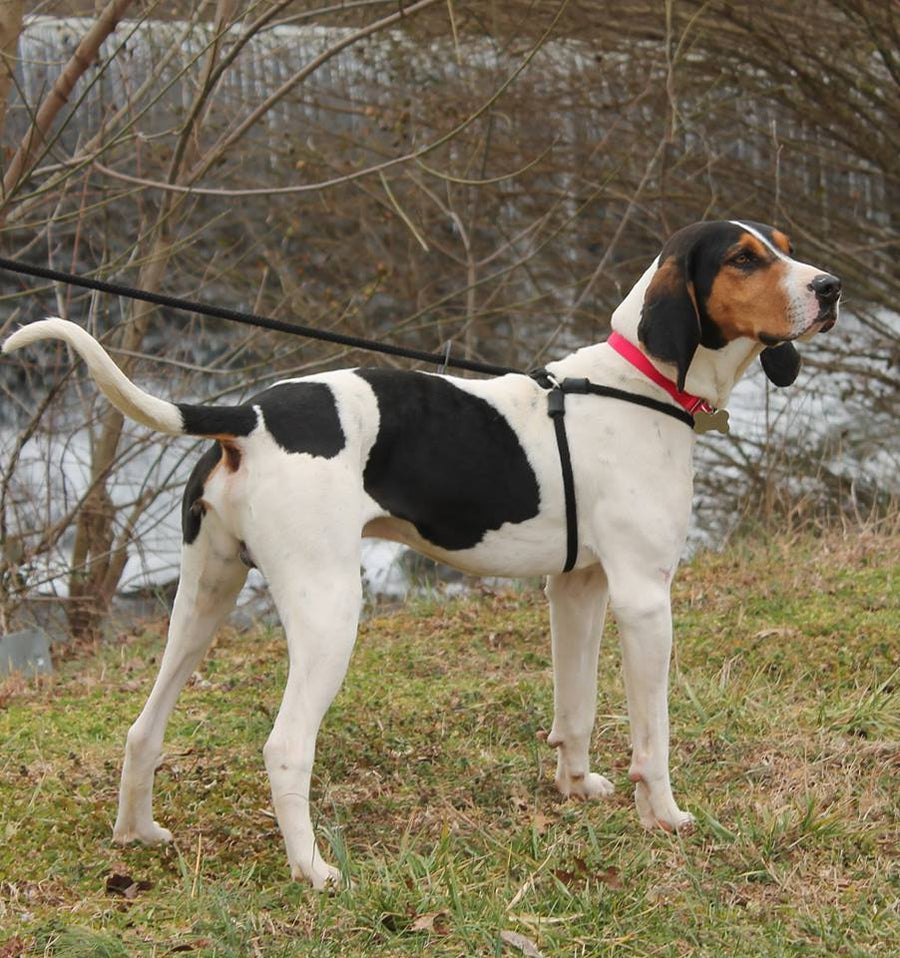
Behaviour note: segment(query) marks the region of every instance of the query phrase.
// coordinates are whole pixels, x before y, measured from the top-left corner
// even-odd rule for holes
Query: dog
[[[265,576],[285,630],[290,664],[284,697],[263,753],[292,877],[322,889],[340,882],[340,872],[321,858],[310,817],[309,789],[318,727],[345,675],[357,630],[361,602],[360,553],[362,536],[391,539],[466,572],[482,575],[547,576],[554,678],[554,719],[546,742],[557,749],[556,787],[564,795],[596,800],[612,794],[614,784],[589,768],[589,743],[594,720],[599,645],[608,602],[619,624],[632,745],[630,776],[641,823],[673,832],[691,825],[692,816],[677,806],[670,783],[667,685],[672,636],[670,586],[685,543],[691,506],[694,433],[672,410],[725,407],[733,386],[757,356],[776,385],[789,385],[801,365],[794,342],[832,328],[837,318],[842,284],[833,274],[797,260],[784,232],[750,221],[696,223],[674,234],[611,316],[615,340],[585,347],[547,366],[544,380],[517,373],[479,381],[423,372],[358,368],[281,381],[244,404],[231,407],[176,404],[150,395],[128,380],[89,333],[67,320],[49,319],[24,326],[4,343],[5,353],[46,338],[63,339],[85,360],[101,391],[120,412],[155,431],[215,439],[196,464],[183,495],[181,576],[158,676],[142,712],[127,734],[114,841],[169,842],[173,836],[152,818],[152,785],[167,722],[179,694],[238,596],[251,564]],[[571,488],[566,496],[562,452],[548,414],[548,394],[577,377],[621,391],[621,396],[566,394],[564,424]]]

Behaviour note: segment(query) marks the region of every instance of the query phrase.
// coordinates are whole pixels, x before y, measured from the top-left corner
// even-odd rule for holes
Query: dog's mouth
[[[836,324],[838,317],[838,302],[832,303],[820,303],[819,311],[816,317],[803,332],[799,334],[796,338],[806,340],[819,333],[829,332]]]
[[[819,332],[826,332],[833,328],[837,321],[837,308],[836,304],[829,304],[821,309],[819,315],[815,321],[819,326]]]
[[[785,336],[775,336],[765,333],[759,334],[759,340],[767,347],[773,347],[787,342],[798,341],[805,342],[818,333],[826,332],[833,328],[837,322],[838,316],[837,304],[822,304],[816,317],[800,330]]]

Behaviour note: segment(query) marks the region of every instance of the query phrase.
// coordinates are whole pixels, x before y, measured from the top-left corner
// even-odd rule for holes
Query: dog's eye
[[[729,261],[730,265],[741,267],[745,267],[755,262],[755,258],[749,251],[742,250],[731,257]]]

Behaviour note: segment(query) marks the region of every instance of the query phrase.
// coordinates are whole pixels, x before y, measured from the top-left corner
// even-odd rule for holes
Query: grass
[[[434,599],[365,621],[347,682],[322,726],[314,786],[322,846],[352,875],[354,887],[325,897],[289,881],[260,753],[279,700],[285,671],[284,643],[277,631],[224,632],[178,705],[157,779],[156,814],[177,836],[173,848],[115,848],[110,841],[122,740],[150,685],[161,648],[162,622],[72,656],[49,681],[6,683],[0,701],[0,958],[35,955],[75,958],[135,956],[522,956],[854,956],[887,954],[900,938],[896,860],[898,725],[896,655],[900,547],[896,539],[872,534],[738,543],[721,554],[703,554],[681,570],[675,589],[677,648],[671,676],[672,760],[676,797],[699,818],[694,834],[677,838],[640,829],[627,780],[628,734],[615,631],[609,630],[601,658],[595,767],[616,781],[614,798],[592,805],[560,800],[552,787],[553,754],[537,735],[551,723],[551,677],[545,604],[539,592],[487,592],[442,602]]]

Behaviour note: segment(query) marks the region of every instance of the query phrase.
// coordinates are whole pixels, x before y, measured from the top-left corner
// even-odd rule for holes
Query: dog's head
[[[836,323],[842,284],[836,276],[794,258],[790,241],[782,231],[753,222],[719,221],[697,223],[675,233],[664,246],[644,292],[637,336],[650,356],[676,366],[678,385],[683,390],[688,369],[699,346],[716,351],[741,338],[764,346],[760,359],[768,378],[778,386],[791,385],[800,370],[800,356],[792,342],[829,329]]]

